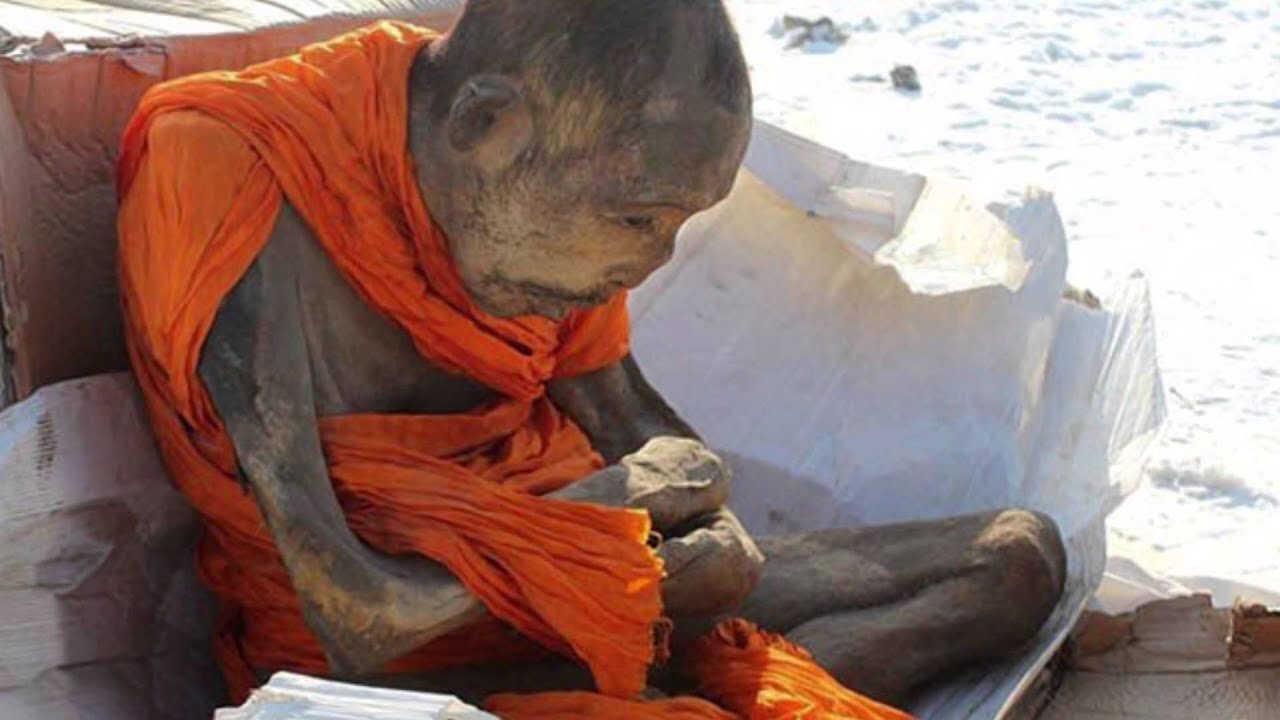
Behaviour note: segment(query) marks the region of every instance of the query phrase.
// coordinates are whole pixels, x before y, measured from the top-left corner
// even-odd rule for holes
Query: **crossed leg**
[[[788,638],[813,654],[817,662],[845,685],[888,703],[902,703],[910,691],[950,670],[1006,654],[1033,637],[1050,614],[1062,593],[1066,561],[1057,529],[1048,517],[1015,509],[937,520],[853,529],[837,529],[758,540],[767,559],[761,581],[739,614]]]
[[[737,614],[775,632],[780,632],[813,654],[818,663],[848,687],[885,702],[901,704],[913,689],[963,665],[1003,655],[1033,637],[1058,602],[1065,575],[1065,555],[1054,522],[1043,515],[1019,510],[1003,510],[944,519],[851,529],[836,529],[758,539],[766,560],[760,582]],[[560,660],[536,665],[458,668],[389,680],[393,685],[453,693],[476,703],[494,692],[524,692],[592,688],[587,671]],[[716,618],[676,619],[685,638],[709,628]],[[683,683],[668,672],[654,677],[661,689],[676,691]],[[679,668],[678,648],[673,668]]]

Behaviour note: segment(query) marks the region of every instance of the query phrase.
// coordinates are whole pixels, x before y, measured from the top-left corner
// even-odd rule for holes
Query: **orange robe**
[[[332,482],[351,529],[368,545],[385,553],[419,553],[442,563],[486,605],[497,621],[437,640],[388,666],[387,672],[409,672],[456,664],[529,658],[551,650],[588,665],[602,694],[585,701],[626,703],[640,691],[655,654],[653,634],[660,617],[661,564],[646,544],[650,528],[647,513],[539,498],[603,466],[583,432],[545,397],[544,386],[551,378],[578,375],[613,364],[628,352],[626,296],[557,322],[535,317],[500,319],[484,314],[469,300],[451,263],[443,236],[426,211],[406,144],[408,75],[416,53],[436,35],[408,24],[385,22],[238,72],[196,75],[152,88],[125,130],[118,170],[121,288],[130,354],[169,473],[205,521],[198,559],[201,578],[219,598],[222,611],[214,649],[237,701],[256,685],[255,669],[290,669],[322,675],[328,668],[319,642],[306,626],[296,594],[254,500],[237,485],[235,452],[196,370],[200,352],[219,305],[266,244],[285,197],[295,207],[331,259],[364,300],[403,329],[431,364],[465,375],[499,392],[504,399],[470,413],[444,416],[362,414],[320,418],[321,438]],[[506,699],[509,717],[581,717],[581,711],[554,711],[573,693]],[[655,717],[727,717],[709,702],[688,699],[641,706]],[[601,706],[597,717],[617,716]]]

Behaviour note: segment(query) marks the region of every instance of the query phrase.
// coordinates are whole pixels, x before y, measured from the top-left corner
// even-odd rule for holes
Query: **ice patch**
[[[1149,468],[1148,473],[1151,480],[1155,485],[1176,491],[1195,499],[1222,505],[1233,505],[1255,508],[1268,506],[1275,507],[1278,503],[1276,497],[1252,486],[1246,475],[1202,458],[1194,458],[1183,464],[1176,464],[1168,460],[1159,461]]]
[[[777,19],[770,29],[771,35],[784,41],[786,49],[799,49],[811,54],[829,54],[838,51],[847,41],[852,28],[846,25],[838,25],[830,18],[825,16],[812,20],[795,16],[787,15]]]
[[[1134,84],[1130,89],[1129,92],[1132,97],[1139,98],[1149,95],[1155,92],[1165,91],[1169,91],[1170,87],[1164,83],[1144,82]]]

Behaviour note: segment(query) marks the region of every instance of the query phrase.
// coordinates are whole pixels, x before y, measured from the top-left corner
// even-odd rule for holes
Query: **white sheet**
[[[339,720],[498,720],[495,716],[462,702],[453,696],[369,687],[317,679],[293,673],[282,672],[274,674],[266,685],[256,690],[247,702],[238,708],[227,708],[216,711],[214,720]]]
[[[933,692],[914,709],[924,718],[994,717],[1050,655],[1100,581],[1106,557],[1103,518],[1138,483],[1146,453],[1164,415],[1145,281],[1136,276],[1120,287],[1102,289],[1104,313],[1061,300],[1067,260],[1065,234],[1050,196],[1033,191],[1016,207],[989,206],[946,187],[951,199],[942,205],[917,199],[939,185],[928,179],[862,164],[758,122],[744,171],[731,198],[684,229],[674,261],[646,283],[633,298],[635,352],[648,377],[737,469],[733,503],[750,529],[757,533],[935,517],[1003,506],[1025,506],[1052,514],[1066,536],[1070,563],[1067,595],[1032,649],[1015,661],[982,668]],[[887,228],[935,228],[912,239],[910,252],[884,252],[898,243]],[[944,217],[913,217],[911,209]]]

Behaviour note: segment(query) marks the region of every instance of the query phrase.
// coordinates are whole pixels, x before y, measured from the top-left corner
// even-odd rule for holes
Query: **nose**
[[[650,245],[647,249],[640,267],[640,276],[631,287],[637,285],[661,267],[668,263],[674,254],[675,244],[678,226],[655,234]]]
[[[655,271],[670,261],[674,253],[676,232],[664,233],[662,237],[658,239],[657,246],[654,251],[650,255],[644,274],[646,278]]]
[[[636,287],[672,258],[679,229],[693,213],[679,208],[663,208],[653,216],[654,223],[650,232],[644,234],[640,239],[634,260],[610,273],[619,282],[630,288]]]
[[[653,273],[668,262],[674,254],[674,233],[656,233],[645,240],[643,248],[639,248],[630,261],[617,265],[606,273],[606,277],[610,280],[631,289],[640,285]]]
[[[654,234],[654,247],[651,253],[652,266],[645,272],[646,276],[668,262],[673,256],[677,237],[680,229],[693,213],[687,210],[673,208],[664,212],[658,229]]]

